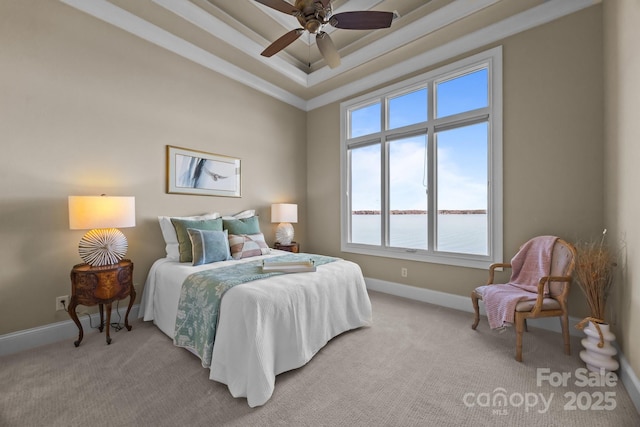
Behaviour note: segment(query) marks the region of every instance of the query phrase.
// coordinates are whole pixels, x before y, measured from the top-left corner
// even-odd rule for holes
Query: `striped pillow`
[[[228,234],[226,230],[222,231],[203,230],[188,228],[187,230],[192,246],[192,265],[194,266],[211,263],[219,261],[231,260],[228,238]]]
[[[248,234],[237,235],[233,234],[229,234],[228,238],[232,259],[238,259],[262,255],[270,253],[270,249],[266,243],[262,233],[246,235]]]

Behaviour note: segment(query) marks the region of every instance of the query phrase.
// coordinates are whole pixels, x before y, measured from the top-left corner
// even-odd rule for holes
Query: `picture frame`
[[[241,161],[237,158],[173,146],[167,146],[167,193],[174,194],[182,194],[231,197],[241,197]]]

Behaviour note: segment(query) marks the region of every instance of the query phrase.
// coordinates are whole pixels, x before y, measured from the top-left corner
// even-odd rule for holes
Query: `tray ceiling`
[[[315,38],[306,33],[282,51],[270,58],[261,57],[260,53],[272,42],[287,32],[300,26],[295,18],[265,6],[253,0],[59,0],[66,4],[190,60],[299,108],[309,110],[384,83],[416,72],[429,66],[595,4],[596,0],[332,0],[334,14],[348,11],[375,10],[395,12],[396,16],[390,28],[371,31],[336,29],[328,25],[323,29],[331,36],[341,57],[341,65],[331,70],[325,63],[315,44]]]

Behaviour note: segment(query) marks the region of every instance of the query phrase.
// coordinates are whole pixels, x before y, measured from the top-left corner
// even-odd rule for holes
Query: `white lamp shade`
[[[135,227],[135,197],[90,196],[68,196],[69,214],[69,226],[71,230],[90,229],[117,228]]]
[[[271,223],[297,223],[298,215],[297,208],[297,204],[272,204],[271,209]]]

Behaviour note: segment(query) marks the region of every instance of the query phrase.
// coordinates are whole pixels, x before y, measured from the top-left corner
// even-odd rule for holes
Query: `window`
[[[341,104],[342,154],[342,200],[341,207],[342,251],[482,268],[502,259],[502,170],[501,113],[501,50],[496,48],[423,75]]]

